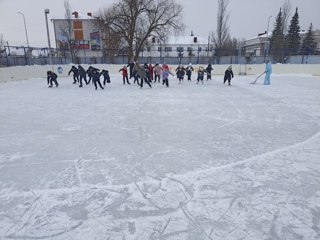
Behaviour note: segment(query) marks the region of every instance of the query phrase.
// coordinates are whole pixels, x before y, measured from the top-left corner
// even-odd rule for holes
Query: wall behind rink
[[[59,77],[67,77],[72,65],[51,65],[53,66],[45,65],[46,66],[38,65],[34,65],[30,66],[22,66],[8,67],[0,68],[0,82],[4,82],[21,80],[25,80],[33,78],[46,78],[46,73],[49,69],[57,73]],[[307,74],[311,75],[320,76],[320,64],[272,64],[273,74]],[[232,65],[233,70],[235,75],[241,74],[253,75],[260,74],[264,72],[265,64],[253,64],[251,65]],[[109,74],[122,74],[118,71],[124,66],[122,65],[116,65],[98,64],[91,65],[101,70],[104,69],[109,70]],[[225,70],[231,65],[213,65],[213,75],[223,75]],[[173,65],[169,67],[173,73],[177,66],[178,65]],[[199,66],[199,65],[193,65],[195,72]],[[81,65],[86,69],[90,66],[88,65]],[[201,66],[206,67],[205,64]]]

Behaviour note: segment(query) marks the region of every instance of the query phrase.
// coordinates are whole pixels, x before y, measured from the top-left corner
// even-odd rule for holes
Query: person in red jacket
[[[154,73],[152,64],[150,62],[149,67],[150,80],[153,81],[153,75]]]
[[[121,72],[122,70],[123,82],[124,86],[127,81],[127,84],[131,84],[130,83],[128,79],[128,73],[127,68],[125,65],[123,68],[118,71]]]

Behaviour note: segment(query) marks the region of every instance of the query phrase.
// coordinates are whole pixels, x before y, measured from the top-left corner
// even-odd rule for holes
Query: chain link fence
[[[49,58],[49,48],[30,48],[22,46],[4,46],[4,48],[0,53],[0,67],[35,65],[47,65],[51,63],[55,65],[76,64],[122,64],[124,65],[128,63],[128,56],[119,49],[105,49],[102,51],[94,51],[87,49],[82,49],[76,52],[68,51],[61,51],[57,49],[51,49],[51,58]],[[140,63],[165,63],[174,65],[181,64],[186,65],[190,63],[204,65],[209,64],[259,64],[264,63],[266,58],[272,59],[272,56],[247,56],[239,54],[240,55],[226,56],[217,56],[212,52],[208,53],[204,56],[196,52],[194,55],[188,56],[179,56],[179,53],[175,56],[168,56],[165,52],[157,54],[159,56],[153,56],[147,52],[141,52],[139,59]],[[282,63],[287,64],[320,64],[320,55],[296,55],[296,56],[287,56]]]

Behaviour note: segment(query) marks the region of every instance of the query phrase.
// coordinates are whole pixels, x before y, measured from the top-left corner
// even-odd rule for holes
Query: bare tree
[[[137,59],[141,51],[150,37],[157,37],[162,38],[172,30],[177,32],[183,30],[184,26],[182,23],[182,6],[174,1],[176,0],[120,0],[118,4],[114,4],[110,7],[100,11],[99,16],[100,23],[104,25],[114,34],[121,36],[122,41],[125,43],[128,49],[128,60]]]
[[[230,15],[231,14],[227,12],[227,8],[229,1],[230,0],[218,0],[218,6],[217,23],[217,27],[216,32],[214,35],[213,39],[215,46],[219,48],[223,46],[230,38],[229,32],[228,21]]]
[[[224,54],[224,50],[227,46],[226,45],[231,42],[230,41],[230,37],[228,24],[228,20],[230,15],[231,14],[227,12],[227,8],[229,1],[230,0],[218,0],[218,5],[217,24],[217,28],[215,33],[212,38],[215,46],[215,49],[218,63],[220,61],[220,57]]]
[[[292,6],[290,0],[285,0],[284,4],[283,2],[282,11],[282,25],[283,33],[286,34],[288,27],[289,18],[291,14],[292,10]]]

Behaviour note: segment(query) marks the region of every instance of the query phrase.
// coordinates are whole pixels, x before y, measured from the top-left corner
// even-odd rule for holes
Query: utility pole
[[[51,48],[50,39],[49,30],[48,23],[47,14],[49,14],[49,9],[45,9],[44,13],[45,12],[46,27],[47,31],[48,44],[49,48],[49,64],[52,65],[51,54]]]
[[[18,12],[18,14],[22,15],[24,22],[25,33],[27,42],[27,46],[29,50],[29,43],[27,31],[26,23],[24,14],[22,12]]]

